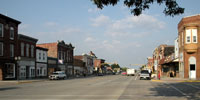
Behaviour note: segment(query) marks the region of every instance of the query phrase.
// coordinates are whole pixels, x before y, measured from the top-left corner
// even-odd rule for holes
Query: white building
[[[41,77],[39,78],[43,77],[47,77],[48,74],[47,73],[48,69],[47,71],[47,64],[48,66],[47,60],[48,62],[47,57],[47,55],[48,49],[40,47],[36,47],[36,77]]]

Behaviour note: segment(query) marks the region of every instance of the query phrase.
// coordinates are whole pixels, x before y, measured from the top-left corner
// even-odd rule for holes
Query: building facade
[[[52,43],[37,44],[38,48],[39,47],[47,48],[48,50],[48,57],[50,57],[57,58],[58,60],[58,66],[59,70],[64,71],[65,71],[65,72],[67,75],[67,77],[73,76],[74,74],[73,60],[74,48],[71,43],[69,44],[67,44],[63,41],[60,41]]]
[[[36,77],[39,78],[44,78],[48,76],[47,70],[48,71],[47,67],[48,65],[47,61],[48,61],[47,57],[48,53],[47,55],[48,49],[40,47],[36,47]]]
[[[32,37],[27,36],[25,35],[19,34],[18,37],[18,52],[20,59],[18,59],[18,71],[19,79],[24,79],[35,78],[36,73],[35,73],[36,71],[35,66],[36,68],[35,64],[36,60],[36,44],[38,40]]]
[[[178,26],[178,30],[179,46],[179,61],[180,77],[188,78],[193,79],[200,79],[200,44],[200,15],[195,15],[193,16],[185,17],[179,22]]]
[[[92,75],[94,70],[93,58],[95,57],[92,56],[87,54],[83,54],[81,55],[77,55],[73,57],[76,59],[82,60],[85,64],[85,66],[87,69],[86,73],[89,75]]]
[[[54,72],[59,70],[58,65],[58,59],[57,58],[49,57],[48,58],[48,68],[47,66],[48,72],[48,76],[52,74]]]
[[[85,62],[81,61],[83,60],[77,59],[74,58],[74,75],[77,77],[84,76],[86,74],[87,70],[87,68],[85,66]]]
[[[6,80],[13,79],[17,79],[17,67],[15,57],[19,56],[18,55],[17,52],[18,47],[17,46],[18,30],[18,26],[21,22],[11,18],[4,15],[0,14],[0,80]]]

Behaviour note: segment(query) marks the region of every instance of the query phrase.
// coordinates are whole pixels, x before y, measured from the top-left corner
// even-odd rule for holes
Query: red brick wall
[[[58,58],[58,48],[57,43],[46,43],[44,44],[37,44],[38,48],[39,47],[47,48],[48,50],[48,57],[51,57]]]

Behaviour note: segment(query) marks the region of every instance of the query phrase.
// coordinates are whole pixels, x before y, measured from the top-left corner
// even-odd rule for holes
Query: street
[[[148,80],[141,80],[136,76],[132,76],[110,75],[107,76],[91,77],[66,80],[45,81],[39,82],[27,83],[11,85],[6,85],[0,86],[0,100],[36,100],[34,99],[41,100],[200,100],[200,82],[171,82],[157,81],[159,82]]]

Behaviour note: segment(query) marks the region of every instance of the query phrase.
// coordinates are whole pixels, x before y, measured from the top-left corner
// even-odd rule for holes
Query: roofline
[[[39,41],[38,40],[38,39],[32,37],[22,34],[18,34],[18,39],[21,37],[27,38],[33,40],[35,42]]]
[[[21,22],[17,20],[7,16],[0,13],[0,17],[2,17],[13,21],[17,23],[18,24],[22,23]]]

